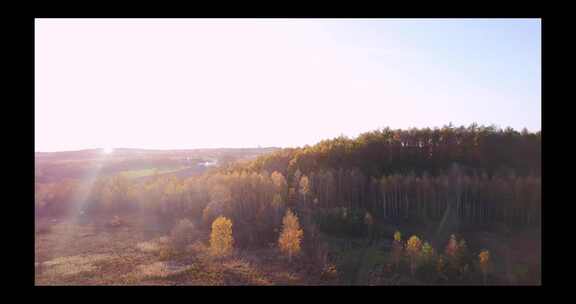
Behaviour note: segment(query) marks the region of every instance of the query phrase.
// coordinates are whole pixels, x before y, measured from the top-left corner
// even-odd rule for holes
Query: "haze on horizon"
[[[405,19],[298,19],[35,19],[35,150],[44,152],[108,147],[154,149],[175,149],[301,146],[343,134],[350,137],[379,128],[440,127],[450,122],[456,125],[483,124],[537,131],[541,129],[541,23],[539,19],[427,19],[423,20]]]

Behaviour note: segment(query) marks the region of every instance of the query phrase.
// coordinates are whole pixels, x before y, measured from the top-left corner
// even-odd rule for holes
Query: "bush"
[[[186,219],[182,219],[173,228],[170,233],[170,247],[176,251],[180,251],[184,250],[186,246],[190,244],[197,239],[199,235],[198,231],[195,226],[190,220]]]
[[[159,255],[159,259],[162,261],[169,260],[177,256],[177,252],[171,247],[164,247],[160,249],[158,253]]]

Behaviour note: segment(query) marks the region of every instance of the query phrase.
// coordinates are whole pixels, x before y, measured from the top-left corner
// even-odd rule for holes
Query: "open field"
[[[214,161],[221,163],[238,160],[249,160],[263,154],[277,150],[276,148],[230,149],[204,149],[182,150],[162,150],[128,149],[114,149],[114,153],[106,154],[98,149],[93,149],[74,151],[52,152],[35,152],[35,170],[36,180],[40,182],[57,182],[67,178],[83,178],[97,171],[101,175],[115,175],[123,172],[132,177],[143,177],[152,175],[157,168],[160,174],[174,172],[180,170],[186,175],[198,174],[205,171],[203,164],[209,161]]]
[[[208,252],[206,240],[200,240],[187,247],[184,252],[168,257],[162,256],[162,250],[166,247],[167,238],[161,231],[144,230],[141,225],[143,219],[131,218],[124,227],[109,228],[102,222],[97,220],[84,223],[60,220],[47,220],[39,222],[37,226],[48,227],[45,231],[36,233],[36,285],[293,285],[329,283],[319,281],[319,274],[310,273],[305,264],[290,264],[279,256],[275,249],[264,249],[247,253],[238,251],[229,257],[221,258],[212,257]]]
[[[163,169],[149,168],[137,170],[131,170],[123,171],[119,172],[119,174],[123,174],[125,177],[130,178],[137,178],[142,177],[151,176],[157,173],[158,174],[164,174],[169,173],[176,172],[186,167],[177,167],[179,168]]]

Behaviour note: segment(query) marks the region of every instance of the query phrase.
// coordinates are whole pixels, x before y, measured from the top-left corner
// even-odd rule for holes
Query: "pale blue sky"
[[[541,129],[541,23],[539,19],[426,19],[422,20],[398,19],[263,20],[235,19],[127,19],[36,19],[36,152],[104,147],[120,147],[173,149],[214,147],[299,146],[342,134],[351,136],[386,126],[397,128],[441,126],[448,123],[468,125],[473,122],[537,131]]]

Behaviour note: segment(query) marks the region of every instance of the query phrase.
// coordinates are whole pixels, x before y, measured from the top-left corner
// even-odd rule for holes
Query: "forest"
[[[265,250],[279,250],[288,259],[284,264],[315,265],[308,276],[318,276],[317,281],[296,284],[369,284],[382,285],[405,284],[501,284],[513,275],[511,269],[488,272],[489,261],[505,260],[471,235],[488,231],[510,237],[541,229],[541,133],[475,125],[455,127],[450,124],[440,128],[396,130],[385,128],[364,133],[354,138],[342,136],[322,141],[312,146],[278,149],[241,162],[228,161],[198,174],[182,177],[172,174],[154,174],[146,179],[136,179],[120,173],[86,178],[35,179],[35,211],[37,222],[37,237],[49,230],[38,223],[48,219],[73,219],[78,223],[93,223],[104,218],[110,227],[127,225],[135,216],[147,218],[143,227],[156,229],[171,240],[159,256],[169,260],[183,255],[183,248],[199,241],[219,255],[242,252],[245,256]],[[515,277],[515,282],[522,279],[531,284],[539,282],[539,262]]]

